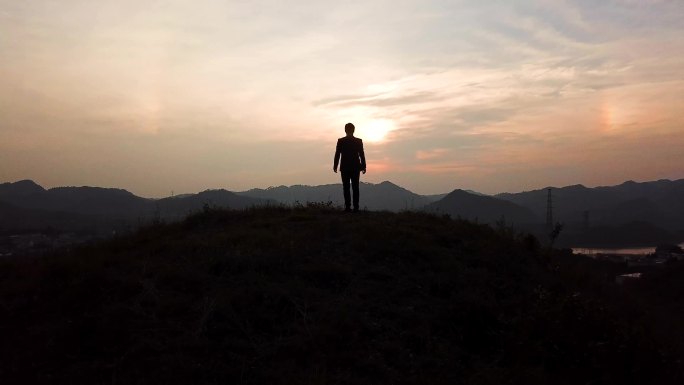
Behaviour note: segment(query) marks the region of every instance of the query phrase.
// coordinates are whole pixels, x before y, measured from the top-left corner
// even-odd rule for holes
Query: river
[[[633,255],[644,255],[654,253],[656,248],[655,246],[651,247],[625,248],[572,248],[574,254],[596,255],[597,254],[610,254]],[[684,249],[684,242],[678,245]]]

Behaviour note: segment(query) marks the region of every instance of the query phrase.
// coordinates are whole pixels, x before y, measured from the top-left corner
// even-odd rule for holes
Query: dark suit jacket
[[[334,167],[336,170],[339,163],[340,165],[340,171],[348,172],[355,171],[357,172],[366,169],[366,163],[362,140],[359,138],[346,136],[339,139],[338,138],[334,160]],[[340,155],[341,157],[341,165],[340,162]]]

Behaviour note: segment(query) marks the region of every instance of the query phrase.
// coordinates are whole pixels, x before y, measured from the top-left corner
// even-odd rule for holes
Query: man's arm
[[[361,170],[365,175],[366,171],[366,161],[363,147],[363,143],[361,139],[359,139],[359,143],[360,145],[359,150],[359,154],[361,162]]]
[[[333,170],[336,174],[340,158],[341,153],[340,148],[340,143],[339,138],[336,146],[336,150],[334,158],[334,163]]]

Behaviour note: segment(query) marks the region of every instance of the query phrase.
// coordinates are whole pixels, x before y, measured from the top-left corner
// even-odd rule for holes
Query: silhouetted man
[[[342,138],[338,139],[335,153],[333,170],[336,174],[339,163],[342,178],[345,203],[345,211],[350,211],[351,203],[350,184],[353,191],[353,203],[354,211],[357,212],[359,208],[359,184],[360,172],[366,173],[366,162],[364,153],[362,140],[353,136],[356,127],[351,123],[346,123],[345,128],[346,136]]]

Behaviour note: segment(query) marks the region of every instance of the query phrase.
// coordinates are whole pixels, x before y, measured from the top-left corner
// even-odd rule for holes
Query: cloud
[[[416,153],[416,158],[418,161],[431,160],[437,159],[442,157],[450,152],[450,149],[444,148],[434,148],[436,149],[424,150],[418,150]]]
[[[455,184],[486,192],[530,188],[535,185],[586,183],[627,175],[620,165],[627,165],[642,177],[684,177],[673,165],[684,160],[675,149],[684,147],[680,132],[684,122],[679,111],[684,101],[684,37],[684,3],[676,1],[523,0],[506,2],[452,2],[411,0],[288,2],[267,1],[141,2],[137,1],[56,3],[42,0],[0,2],[0,51],[0,153],[10,151],[16,159],[0,178],[22,178],[55,174],[73,181],[86,174],[90,180],[105,181],[95,166],[85,174],[80,168],[98,153],[107,153],[113,169],[105,175],[114,179],[132,167],[126,152],[133,152],[141,172],[191,180],[184,186],[212,187],[213,181],[261,185],[329,182],[328,168],[330,147],[348,120],[361,126],[376,119],[391,120],[395,128],[383,143],[367,144],[378,178],[402,180],[408,188],[451,191]],[[128,183],[154,195],[167,190],[137,176]],[[45,153],[70,159],[49,170],[40,165]],[[655,150],[635,157],[641,143]],[[146,162],[144,154],[167,160]],[[91,143],[98,151],[82,151]],[[635,159],[648,160],[649,165],[636,164]]]
[[[439,95],[426,91],[421,92],[416,92],[399,96],[387,96],[380,94],[365,96],[361,95],[351,96],[342,96],[323,99],[312,104],[315,106],[326,106],[324,105],[339,107],[367,106],[372,107],[385,107],[421,104],[441,99]]]

